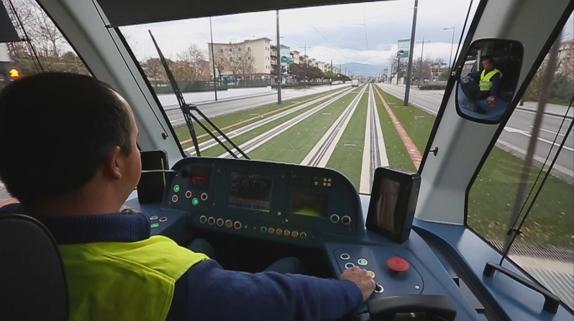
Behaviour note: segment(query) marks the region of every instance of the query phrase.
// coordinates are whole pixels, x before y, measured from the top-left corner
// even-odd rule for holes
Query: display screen
[[[388,178],[383,178],[379,181],[380,187],[380,193],[377,197],[376,201],[375,216],[375,225],[385,230],[392,231],[396,230],[398,225],[402,224],[402,218],[397,217],[396,208],[400,191],[400,183]]]
[[[290,199],[292,214],[299,215],[314,217],[327,217],[327,195],[324,194],[314,193],[292,192]]]
[[[270,208],[272,188],[272,179],[261,175],[253,174],[244,174],[233,172],[231,175],[231,187],[228,202],[230,206],[235,207],[255,210],[265,212],[269,212]]]
[[[191,187],[204,189],[208,187],[210,170],[207,168],[196,167],[190,169],[189,178],[189,182]]]

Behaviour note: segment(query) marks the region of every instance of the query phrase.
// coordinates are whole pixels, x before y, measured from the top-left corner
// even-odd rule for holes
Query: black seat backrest
[[[55,320],[68,321],[68,297],[66,279],[63,265],[56,242],[45,226],[35,219],[29,216],[14,214],[0,215],[0,307],[0,320]]]

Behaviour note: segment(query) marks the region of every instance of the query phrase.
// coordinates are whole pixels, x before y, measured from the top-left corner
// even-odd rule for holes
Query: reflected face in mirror
[[[476,121],[497,122],[503,117],[514,94],[522,59],[522,47],[520,43],[514,41],[500,40],[481,40],[472,44],[468,52],[458,80],[457,89],[457,108],[464,115]]]

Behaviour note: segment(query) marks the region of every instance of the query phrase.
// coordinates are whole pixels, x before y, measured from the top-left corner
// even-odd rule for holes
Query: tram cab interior
[[[166,235],[182,245],[195,238],[204,238],[213,246],[219,262],[227,269],[256,272],[280,257],[295,256],[303,261],[310,275],[334,279],[349,267],[358,266],[374,272],[377,287],[372,297],[350,320],[573,320],[573,310],[530,277],[526,271],[509,259],[498,265],[503,254],[468,226],[466,217],[469,189],[537,69],[572,13],[574,2],[566,0],[547,1],[531,0],[479,1],[474,16],[469,17],[466,33],[452,71],[418,171],[411,173],[380,168],[375,171],[370,194],[360,194],[346,176],[332,169],[256,160],[189,156],[184,150],[159,101],[120,31],[119,26],[270,10],[351,3],[355,1],[192,1],[37,0],[40,5],[60,29],[94,76],[116,88],[132,105],[140,133],[138,144],[142,151],[143,169],[138,189],[132,193],[124,207],[143,213],[150,221],[152,234]],[[476,71],[480,50],[496,57],[507,78],[502,90],[508,105],[498,119],[481,119],[479,114],[466,114],[457,104],[457,90],[464,73]]]

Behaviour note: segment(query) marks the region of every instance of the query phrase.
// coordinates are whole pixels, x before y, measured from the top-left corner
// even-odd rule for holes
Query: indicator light
[[[177,193],[180,191],[180,186],[177,184],[173,186],[173,190],[176,194]]]
[[[195,206],[199,205],[200,202],[198,198],[193,198],[192,201],[192,205]]]

